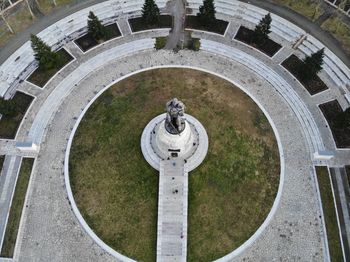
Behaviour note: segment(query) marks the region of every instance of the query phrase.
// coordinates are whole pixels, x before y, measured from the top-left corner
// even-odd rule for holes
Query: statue
[[[165,127],[168,132],[172,134],[180,134],[185,128],[185,119],[184,117],[185,105],[180,101],[176,98],[173,98],[173,99],[167,102],[166,105],[166,111],[167,111],[165,123]]]

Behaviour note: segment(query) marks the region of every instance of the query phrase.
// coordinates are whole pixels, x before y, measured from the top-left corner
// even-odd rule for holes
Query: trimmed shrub
[[[155,49],[158,50],[163,49],[165,46],[167,42],[167,37],[157,37],[156,40],[155,45]]]

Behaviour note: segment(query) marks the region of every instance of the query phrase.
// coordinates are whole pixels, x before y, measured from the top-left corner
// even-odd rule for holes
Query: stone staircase
[[[187,220],[188,198],[188,174],[185,170],[183,159],[171,159],[169,160],[161,161],[160,166],[159,192],[158,209],[157,253],[157,261],[186,261],[187,245]]]

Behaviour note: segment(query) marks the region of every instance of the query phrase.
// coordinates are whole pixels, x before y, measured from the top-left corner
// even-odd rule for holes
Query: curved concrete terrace
[[[18,89],[33,94],[36,98],[24,120],[16,137],[17,142],[35,137],[41,146],[31,180],[15,253],[15,261],[61,261],[65,260],[84,261],[111,261],[115,259],[102,249],[84,232],[71,210],[64,185],[63,172],[63,162],[68,138],[81,111],[98,92],[119,78],[141,70],[165,66],[193,67],[214,73],[234,83],[248,93],[263,109],[277,130],[283,150],[282,158],[285,165],[285,178],[279,205],[273,217],[252,243],[239,253],[231,254],[225,259],[243,260],[247,261],[282,259],[327,260],[328,256],[322,217],[314,176],[313,163],[330,164],[349,164],[350,154],[349,150],[336,150],[331,134],[317,106],[317,104],[337,98],[345,109],[348,105],[340,90],[332,87],[328,90],[312,97],[307,94],[301,85],[283,70],[279,64],[281,59],[294,51],[289,49],[290,43],[284,40],[284,49],[271,59],[245,45],[232,40],[232,36],[227,35],[223,37],[205,33],[195,32],[202,36],[202,52],[181,51],[177,54],[167,51],[151,51],[151,38],[163,34],[164,30],[134,34],[126,34],[120,39],[114,40],[84,54],[69,42],[63,46],[75,54],[76,60],[56,75],[44,89],[39,89],[26,81],[18,84]],[[332,161],[314,161],[311,156],[315,149],[324,148],[337,152]],[[142,42],[142,39],[148,39],[139,47],[142,52],[132,52],[127,48],[122,48],[125,43]],[[115,45],[122,53],[104,62],[105,55]],[[273,78],[256,68],[261,65],[272,74]],[[21,155],[13,146],[9,145],[6,150]],[[236,26],[237,19],[230,18],[231,26]],[[53,100],[55,106],[47,110]],[[90,61],[99,62],[96,67]],[[332,78],[327,73],[325,77]]]

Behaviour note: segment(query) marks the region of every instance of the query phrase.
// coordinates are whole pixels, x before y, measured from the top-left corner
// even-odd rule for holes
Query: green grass
[[[17,112],[16,116],[12,117],[7,117],[3,116],[3,117],[0,121],[0,138],[7,139],[14,139],[18,128],[25,114],[33,99],[33,97],[26,94],[20,92],[16,92],[15,96],[12,99],[16,106],[16,110]]]
[[[331,258],[331,261],[343,261],[342,251],[340,242],[338,225],[334,203],[329,174],[327,168],[323,166],[321,167],[316,167],[317,176],[321,197],[326,228],[327,233],[328,245]]]
[[[10,211],[7,225],[3,244],[1,252],[1,257],[13,257],[13,254],[17,237],[20,221],[21,216],[25,198],[30,177],[34,160],[33,158],[23,158],[21,168],[20,170],[12,203]]]
[[[15,34],[19,33],[23,31],[33,24],[38,18],[33,19],[26,5],[25,1],[24,1],[16,7],[12,9],[13,11],[7,12],[6,18],[8,22],[12,28]],[[54,6],[52,0],[38,0],[35,2],[39,3],[39,7],[40,11],[46,15],[48,15],[64,5],[68,5],[74,2],[77,2],[77,0],[56,0],[57,4],[57,7]],[[6,45],[14,35],[7,28],[3,23],[0,27],[0,48]]]
[[[350,165],[346,165],[348,166],[345,166],[346,171],[349,183],[350,183]]]
[[[3,169],[3,164],[5,159],[5,155],[0,155],[0,174],[1,176],[2,167]]]
[[[60,7],[64,5],[68,5],[74,2],[77,2],[77,0],[56,0],[56,2],[57,6],[54,5],[52,0],[37,0],[37,2],[39,6],[40,11],[46,15],[50,14],[51,13]]]
[[[14,33],[18,33],[24,30],[28,27],[34,23],[35,19],[34,20],[30,14],[30,13],[26,7],[25,2],[23,2],[20,6],[18,11],[15,12],[17,13],[12,13],[8,15],[6,15],[6,19],[9,24],[14,32]],[[0,30],[1,34],[0,41],[0,47],[5,46],[8,41],[14,36],[7,28],[7,26],[3,24]]]
[[[288,7],[298,13],[308,18],[313,21],[315,21],[318,17],[322,15],[324,11],[321,6],[317,1],[309,0],[273,0],[278,4],[283,5]]]
[[[332,17],[328,19],[322,24],[322,28],[332,34],[341,44],[343,48],[347,53],[348,54],[350,54],[350,26],[341,21],[338,17]]]
[[[160,50],[158,49],[163,49],[166,45],[167,41],[167,37],[157,37],[156,40],[155,45],[155,49]]]
[[[158,181],[158,173],[150,167],[141,154],[140,139],[143,129],[152,118],[164,111],[166,101],[173,97],[177,97],[183,101],[187,107],[187,112],[199,119],[206,129],[209,137],[209,151],[206,159],[199,168],[189,174],[189,202],[188,261],[205,261],[220,257],[232,251],[249,238],[261,224],[266,217],[272,205],[277,191],[280,172],[278,150],[273,132],[267,120],[256,104],[246,95],[227,81],[199,71],[182,69],[160,69],[141,73],[122,81],[109,89],[97,99],[88,111],[79,126],[72,145],[70,161],[70,178],[75,199],[82,214],[94,231],[110,246],[123,254],[141,261],[155,261]]]

